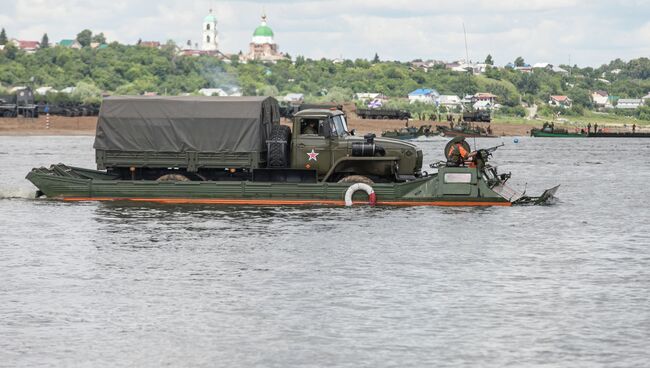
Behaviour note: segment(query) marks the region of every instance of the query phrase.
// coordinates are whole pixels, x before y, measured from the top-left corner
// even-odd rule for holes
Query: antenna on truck
[[[468,64],[468,72],[473,74],[473,68],[471,68],[471,65],[469,60],[468,49],[467,39],[465,26],[463,21],[462,24],[464,36],[464,41],[466,54],[466,58],[465,61],[467,66]],[[468,88],[467,92],[468,90],[469,92],[469,82],[471,77],[470,74],[468,74],[467,79],[467,83],[466,88]],[[473,137],[474,149],[475,150],[477,149],[476,138],[475,134]],[[463,105],[463,111],[465,107]],[[463,98],[465,97],[464,95]]]

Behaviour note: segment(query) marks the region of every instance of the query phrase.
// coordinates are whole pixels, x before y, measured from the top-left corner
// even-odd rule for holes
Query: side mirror
[[[356,129],[353,129],[349,132],[351,136],[354,136],[356,131]]]

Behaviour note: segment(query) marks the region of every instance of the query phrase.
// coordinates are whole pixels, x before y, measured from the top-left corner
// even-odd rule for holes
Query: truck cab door
[[[331,131],[329,120],[326,118],[316,118],[304,117],[299,123],[300,130],[293,140],[294,149],[292,151],[292,167],[297,168],[303,168],[316,169],[319,176],[323,176],[329,170],[331,163],[330,141]],[[319,131],[310,130],[306,127],[316,122]]]

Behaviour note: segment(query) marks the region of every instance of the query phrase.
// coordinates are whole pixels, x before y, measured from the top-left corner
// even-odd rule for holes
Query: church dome
[[[256,28],[253,34],[253,36],[271,37],[275,36],[271,28],[267,26],[265,22],[264,23]]]
[[[273,41],[274,34],[271,28],[267,25],[266,20],[266,15],[263,14],[261,24],[254,31],[252,40],[254,44],[274,44],[274,39]]]
[[[212,14],[212,10],[210,10],[210,14],[207,15],[204,19],[204,23],[213,23],[217,22],[216,17]]]

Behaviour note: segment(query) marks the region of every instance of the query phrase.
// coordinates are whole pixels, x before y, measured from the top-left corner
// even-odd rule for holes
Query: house
[[[530,73],[533,71],[533,67],[532,66],[528,64],[524,64],[523,66],[516,66],[514,69],[521,72],[526,73]]]
[[[366,102],[376,100],[380,100],[384,101],[388,100],[388,97],[381,93],[355,93],[354,98],[361,101],[365,103]]]
[[[445,106],[443,107],[453,108],[457,107],[461,105],[461,100],[459,96],[455,95],[440,95],[438,98],[437,102],[439,106]]]
[[[492,106],[496,102],[497,96],[491,93],[483,92],[485,93],[477,93],[471,97],[471,102],[474,103],[481,101],[486,101],[490,103]]]
[[[104,49],[108,47],[108,45],[104,43],[92,42],[90,45],[91,48],[94,49]]]
[[[58,46],[75,49],[80,49],[83,47],[82,46],[77,40],[71,39],[62,39],[58,44]]]
[[[142,41],[137,45],[143,47],[155,48],[159,49],[161,47],[161,43],[157,41]]]
[[[18,48],[26,52],[27,53],[33,53],[40,47],[40,43],[37,41],[19,40],[13,39],[9,42],[11,42]]]
[[[203,95],[206,96],[228,96],[228,93],[223,90],[224,89],[218,88],[203,88],[198,91],[198,93]]]
[[[551,95],[548,104],[556,107],[569,108],[572,106],[572,101],[568,96],[558,95]]]
[[[609,97],[608,92],[601,90],[597,90],[592,93],[591,96],[594,106],[599,107],[603,107],[607,104]]]
[[[644,103],[644,104],[649,105],[650,105],[650,91],[649,93],[641,98]]]
[[[76,91],[76,87],[67,87],[61,90],[60,89],[60,93],[71,94],[75,92]]]
[[[614,106],[618,109],[636,109],[640,107],[643,103],[643,99],[619,99],[616,106]]]
[[[492,109],[495,105],[491,102],[486,100],[476,101],[473,105],[474,110],[488,110]]]
[[[52,88],[54,87],[44,86],[42,87],[36,88],[34,92],[39,95],[45,95],[48,93],[54,93],[59,92],[56,90]]]
[[[431,104],[435,102],[440,94],[439,94],[437,90],[433,89],[417,89],[408,94],[408,98],[410,103],[420,102],[425,103],[429,103]]]
[[[290,103],[292,105],[296,106],[301,104],[304,103],[304,94],[300,93],[288,93],[283,99],[283,101]]]
[[[533,64],[532,68],[535,69],[546,69],[551,70],[553,67],[553,65],[547,62],[540,62],[542,63],[537,63]]]
[[[568,75],[569,73],[568,71],[562,68],[555,66],[550,69],[555,73],[556,73],[564,75]]]

